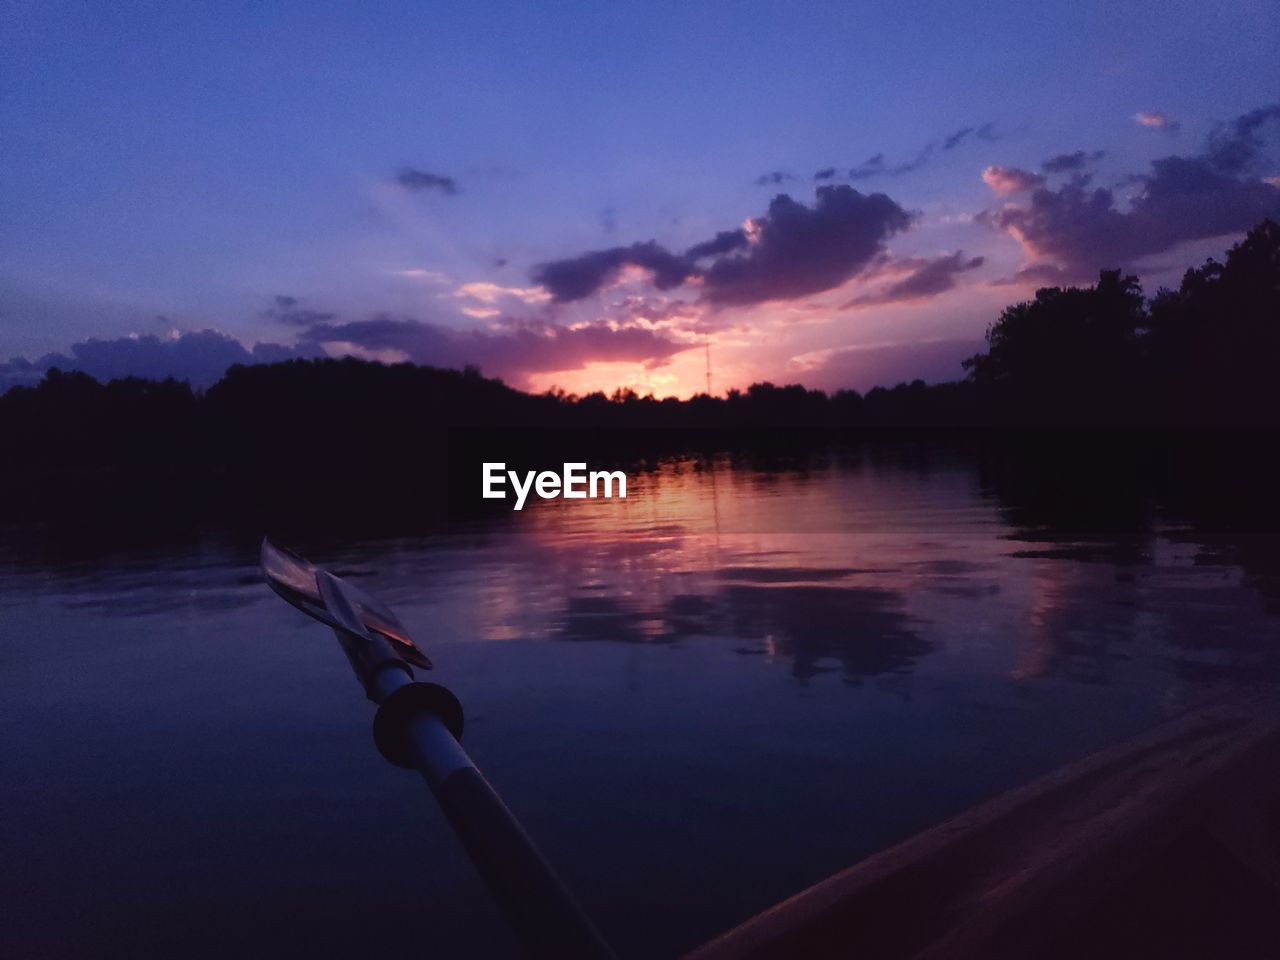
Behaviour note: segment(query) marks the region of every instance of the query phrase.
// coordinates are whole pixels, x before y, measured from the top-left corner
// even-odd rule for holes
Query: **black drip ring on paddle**
[[[381,703],[374,717],[373,734],[376,746],[383,757],[395,766],[411,770],[417,766],[413,761],[408,732],[410,721],[424,713],[430,713],[438,716],[455,739],[461,739],[464,723],[463,707],[454,694],[439,684],[418,681],[397,688]]]

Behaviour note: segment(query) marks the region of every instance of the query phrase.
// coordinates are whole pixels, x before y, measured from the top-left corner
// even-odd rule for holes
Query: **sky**
[[[1152,293],[1280,209],[1280,11],[1274,0],[930,3],[601,2],[91,4],[0,0],[0,387],[35,382],[50,365],[99,376],[175,376],[207,387],[232,363],[340,355],[480,369],[521,389],[689,394],[769,380],[829,389],[957,379],[1002,307],[1045,285],[1091,282],[1104,267],[1137,273]]]

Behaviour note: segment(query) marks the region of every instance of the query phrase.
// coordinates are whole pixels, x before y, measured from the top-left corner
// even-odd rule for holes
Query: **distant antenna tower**
[[[711,359],[709,334],[704,334],[704,339],[706,362],[706,392],[708,396],[712,396],[712,380]]]

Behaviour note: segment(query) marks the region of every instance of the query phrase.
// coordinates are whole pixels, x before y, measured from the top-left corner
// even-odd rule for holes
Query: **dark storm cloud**
[[[781,194],[772,201],[766,215],[753,222],[758,236],[746,249],[715,260],[703,275],[705,297],[714,304],[745,304],[792,299],[834,288],[860,271],[883,250],[886,239],[910,226],[911,215],[885,194],[863,194],[847,185],[818,187],[812,208]]]
[[[21,383],[36,383],[50,367],[69,371],[82,371],[101,381],[133,376],[155,379],[173,378],[187,381],[197,387],[206,387],[219,380],[230,365],[271,362],[297,357],[318,355],[318,348],[260,344],[249,350],[233,337],[213,330],[201,330],[166,339],[152,335],[105,340],[91,339],[72,345],[66,353],[51,353],[33,361],[17,358],[0,366],[0,391]]]
[[[773,171],[760,175],[753,183],[759,186],[772,185],[776,186],[795,178],[791,174],[780,171]]]
[[[713,239],[690,247],[685,253],[685,257],[690,260],[696,260],[717,256],[747,247],[749,241],[745,232],[740,228],[735,230],[719,232]]]
[[[1016,235],[1033,262],[1019,274],[1019,279],[1064,281],[1085,280],[1103,267],[1128,267],[1141,258],[1167,250],[1179,243],[1243,232],[1267,217],[1280,217],[1280,190],[1260,178],[1264,147],[1262,136],[1268,125],[1280,119],[1280,104],[1249,112],[1214,132],[1204,153],[1196,156],[1170,156],[1154,161],[1148,173],[1127,178],[1137,193],[1126,207],[1111,189],[1089,187],[1086,179],[1075,177],[1057,188],[1039,186],[1024,202],[981,214],[979,220]]]
[[[1042,163],[1041,168],[1046,174],[1077,173],[1085,169],[1090,163],[1095,162],[1105,156],[1104,151],[1087,152],[1082,150],[1070,153],[1060,154],[1050,158]]]
[[[639,267],[652,272],[654,286],[664,290],[679,286],[696,270],[689,259],[678,256],[652,241],[589,252],[577,257],[540,264],[532,273],[534,281],[548,289],[554,302],[570,302],[584,298],[612,281],[626,265]]]
[[[269,320],[290,326],[304,327],[333,320],[336,314],[304,308],[298,298],[285,295],[276,295],[267,309],[262,312],[261,316]]]
[[[454,178],[409,167],[404,167],[396,174],[395,181],[407,190],[414,192],[435,191],[448,195],[456,195],[459,191],[458,184]]]
[[[838,170],[834,167],[827,167],[819,170],[814,173],[813,178],[816,181],[820,181],[832,179],[836,176]]]
[[[532,278],[547,289],[555,302],[580,300],[610,283],[626,265],[650,271],[655,288],[671,289],[694,277],[701,279],[704,300],[717,304],[748,304],[794,298],[831,289],[856,274],[883,250],[886,238],[909,227],[912,216],[884,194],[865,195],[846,185],[817,187],[813,207],[781,194],[774,198],[765,215],[752,221],[750,235],[744,230],[725,231],[677,256],[652,241],[587,253],[536,267]]]
[[[1280,102],[1248,112],[1227,124],[1221,125],[1210,135],[1207,159],[1213,166],[1222,171],[1235,174],[1241,174],[1250,171],[1261,157],[1264,146],[1262,134],[1267,129],[1275,130],[1273,124],[1280,120]]]
[[[371,353],[395,351],[414,363],[455,369],[474,364],[487,374],[520,383],[530,373],[578,369],[592,362],[629,361],[658,367],[690,345],[673,341],[655,331],[637,326],[623,327],[601,323],[571,328],[543,322],[509,323],[506,328],[487,331],[463,331],[410,318],[396,318],[383,315],[366,320],[335,324],[319,324],[307,331],[303,342],[319,349],[321,344],[351,345]]]
[[[961,250],[952,254],[931,258],[910,258],[899,261],[896,265],[899,270],[908,270],[906,275],[878,292],[857,297],[842,306],[846,308],[922,300],[931,298],[955,288],[957,275],[980,268],[986,262],[982,256],[966,258]]]

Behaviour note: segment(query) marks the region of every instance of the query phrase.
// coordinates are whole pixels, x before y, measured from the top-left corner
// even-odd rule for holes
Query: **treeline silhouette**
[[[992,428],[1225,428],[1280,427],[1280,225],[1266,220],[1219,261],[1186,272],[1179,287],[1145,299],[1136,279],[1106,270],[1092,287],[1042,289],[1030,300],[1006,308],[988,332],[988,351],[965,362],[965,380],[930,386],[919,381],[863,394],[760,383],[725,395],[661,400],[627,391],[581,395],[523,393],[471,369],[460,371],[343,359],[232,367],[221,381],[202,393],[181,382],[126,378],[102,384],[82,373],[51,370],[36,387],[16,387],[0,397],[0,439],[6,452],[0,476],[6,515],[86,509],[110,499],[162,508],[195,498],[261,502],[264,488],[273,491],[273,502],[315,503],[341,490],[373,491],[385,503],[442,495],[441,467],[457,472],[476,458],[513,459],[513,445],[598,459],[650,455],[697,438],[751,445],[794,443],[816,431],[862,434],[1001,432]]]
[[[1280,383],[1276,376],[1280,352],[1280,226],[1267,219],[1230,250],[1224,264],[1211,259],[1201,268],[1187,270],[1177,291],[1161,289],[1148,304],[1136,279],[1105,270],[1092,288],[1040,289],[1033,300],[1006,308],[988,332],[988,352],[966,361],[979,419],[996,423],[1239,427],[1280,424]]]

